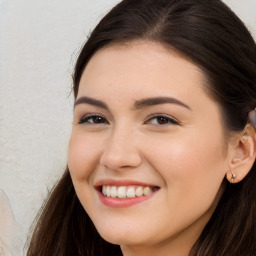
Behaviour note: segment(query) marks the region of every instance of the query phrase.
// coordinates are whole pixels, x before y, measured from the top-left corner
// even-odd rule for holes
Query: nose
[[[140,165],[142,161],[142,157],[137,147],[138,141],[136,137],[136,133],[120,127],[120,128],[112,131],[111,134],[106,141],[103,152],[100,159],[100,164],[103,165],[109,169],[114,170],[121,170],[129,168],[134,168]]]

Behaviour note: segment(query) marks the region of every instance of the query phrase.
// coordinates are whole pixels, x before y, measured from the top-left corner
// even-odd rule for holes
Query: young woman
[[[53,190],[41,213],[28,250],[28,256],[59,255],[108,255],[140,256],[145,255],[206,256],[256,256],[256,169],[255,165],[256,147],[255,123],[256,117],[256,46],[252,37],[238,17],[224,4],[218,0],[124,0],[115,7],[102,19],[85,44],[77,61],[74,74],[74,94],[75,98],[73,128],[70,140],[68,156],[68,167],[62,178]]]

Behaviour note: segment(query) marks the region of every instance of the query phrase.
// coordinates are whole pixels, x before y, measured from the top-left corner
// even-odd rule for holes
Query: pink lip
[[[151,194],[147,196],[138,197],[132,198],[127,198],[121,199],[117,198],[113,198],[105,196],[99,191],[97,190],[98,195],[101,202],[105,205],[110,207],[119,208],[131,207],[132,206],[143,202],[153,197],[156,192],[154,192]]]
[[[103,185],[118,186],[127,186],[131,185],[132,187],[132,185],[143,186],[156,187],[156,185],[154,185],[137,181],[131,180],[121,180],[107,179],[103,179],[105,180],[101,180],[95,183],[94,187],[99,187]]]
[[[132,206],[143,202],[153,197],[157,191],[156,191],[149,195],[145,196],[138,197],[132,198],[121,198],[123,199],[117,198],[113,198],[105,196],[101,193],[101,188],[103,185],[118,186],[140,186],[157,187],[154,185],[145,183],[132,180],[121,180],[105,179],[97,182],[94,186],[98,194],[100,201],[105,205],[110,207],[119,208],[131,207]]]

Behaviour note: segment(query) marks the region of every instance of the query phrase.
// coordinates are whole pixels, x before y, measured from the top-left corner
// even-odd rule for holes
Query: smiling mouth
[[[104,185],[99,188],[99,189],[103,196],[111,198],[125,199],[130,198],[135,198],[148,196],[154,192],[160,189],[159,187],[155,186],[156,187],[132,185],[126,186],[118,186],[108,185]]]

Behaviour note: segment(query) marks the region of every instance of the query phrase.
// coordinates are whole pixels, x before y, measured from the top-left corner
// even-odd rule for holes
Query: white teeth
[[[115,198],[132,198],[146,196],[151,194],[155,191],[154,188],[149,187],[137,186],[122,186],[116,187],[118,186],[103,185],[102,188],[102,194],[105,196]]]
[[[130,187],[130,189],[129,187],[126,193],[127,197],[130,198],[135,197],[135,188],[134,187]]]
[[[110,197],[111,195],[111,187],[109,186],[107,186],[106,191],[107,196]]]
[[[139,197],[143,195],[143,189],[140,185],[138,188],[137,186],[136,192],[136,196]]]
[[[126,196],[126,187],[124,186],[120,186],[117,191],[117,197],[120,198],[125,198]]]
[[[114,186],[112,186],[110,192],[111,197],[116,197],[117,195],[117,188]]]
[[[106,196],[107,194],[107,190],[106,186],[103,186],[102,189],[102,194]]]
[[[150,187],[145,187],[143,190],[144,195],[151,195],[149,194],[153,193],[152,189],[148,188]]]

